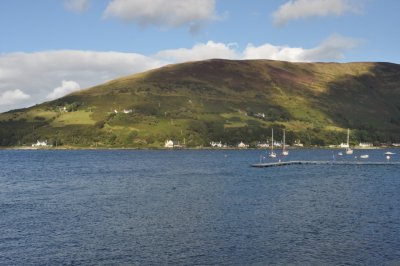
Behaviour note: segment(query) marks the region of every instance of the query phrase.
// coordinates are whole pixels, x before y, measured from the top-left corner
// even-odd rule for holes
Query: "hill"
[[[86,147],[162,147],[166,139],[184,141],[188,147],[208,146],[210,141],[219,141],[233,145],[241,141],[254,144],[258,141],[264,141],[269,137],[271,126],[275,129],[277,139],[281,138],[281,129],[286,129],[288,143],[298,139],[309,145],[339,144],[345,140],[347,127],[352,130],[352,142],[400,142],[400,65],[388,63],[294,63],[266,60],[254,60],[236,61],[218,59],[165,66],[155,70],[120,78],[98,86],[68,95],[59,99],[24,109],[15,110],[0,114],[0,146],[30,145],[38,140],[46,140],[55,145]]]

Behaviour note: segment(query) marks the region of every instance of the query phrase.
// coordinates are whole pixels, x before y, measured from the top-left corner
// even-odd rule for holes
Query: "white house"
[[[276,141],[274,141],[274,146],[277,147],[282,147],[283,146],[282,142]]]
[[[269,143],[258,143],[257,146],[258,147],[256,148],[263,149],[269,148]]]
[[[242,142],[240,142],[237,147],[243,149],[245,149],[249,147],[249,145]]]
[[[360,141],[359,146],[359,147],[364,148],[374,147],[373,146],[373,144],[371,143],[361,143]]]
[[[340,148],[349,148],[349,145],[346,143],[342,143],[338,146],[340,146]]]
[[[32,147],[50,147],[53,145],[48,145],[47,142],[47,140],[43,141],[41,141],[37,140],[37,143],[32,144]]]
[[[265,114],[263,113],[257,113],[253,115],[255,116],[253,117],[261,118],[265,118]]]
[[[295,140],[295,141],[293,145],[297,147],[303,147],[304,146],[301,142],[300,140]]]
[[[210,142],[211,147],[218,148],[222,148],[223,147],[223,143],[222,145],[221,140],[220,142],[216,142],[212,141],[213,142]]]
[[[171,140],[166,140],[165,143],[165,147],[168,148],[173,148],[174,146],[174,142]]]

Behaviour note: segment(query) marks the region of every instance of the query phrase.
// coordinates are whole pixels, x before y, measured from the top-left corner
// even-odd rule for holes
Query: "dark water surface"
[[[259,162],[260,151],[23,151],[1,150],[0,158],[0,265],[400,265],[400,166],[367,166],[297,165],[264,169],[250,168],[249,164]],[[329,150],[291,150],[290,159],[331,160],[334,152]],[[373,161],[385,161],[384,150],[367,151]],[[399,161],[398,154],[391,159]]]

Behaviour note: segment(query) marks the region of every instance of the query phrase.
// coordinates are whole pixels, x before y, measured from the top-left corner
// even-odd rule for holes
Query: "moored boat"
[[[274,144],[273,131],[273,127],[272,129],[272,133],[271,140],[272,138],[271,145],[271,150],[268,156],[272,158],[276,158],[276,153],[274,151]]]
[[[353,150],[350,148],[349,141],[349,135],[350,131],[348,128],[347,138],[347,142],[346,153],[347,155],[351,155],[353,154]]]
[[[385,155],[393,155],[397,153],[390,152],[386,152]]]
[[[283,156],[287,156],[289,155],[289,151],[286,149],[285,136],[285,130],[283,130],[283,147],[282,154]]]

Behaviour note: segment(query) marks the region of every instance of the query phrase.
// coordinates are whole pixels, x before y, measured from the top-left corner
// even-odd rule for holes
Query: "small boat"
[[[394,155],[396,153],[390,152],[386,152],[385,155]]]
[[[273,127],[272,130],[272,135],[271,139],[272,139],[271,151],[269,155],[267,155],[271,158],[276,158],[276,154],[273,149],[274,149],[274,145],[273,132]]]
[[[286,149],[285,138],[285,130],[283,130],[283,147],[282,154],[283,156],[287,156],[289,155],[289,151]]]
[[[339,157],[340,156],[343,156],[343,153],[342,152],[338,152]]]
[[[388,160],[392,159],[391,158],[390,155],[387,155],[386,158]]]
[[[349,133],[350,133],[348,128],[347,139],[347,144],[346,153],[347,155],[351,155],[353,154],[353,150],[350,148],[349,143]]]
[[[360,155],[360,158],[365,159],[369,158],[369,155],[367,154],[363,155]]]

